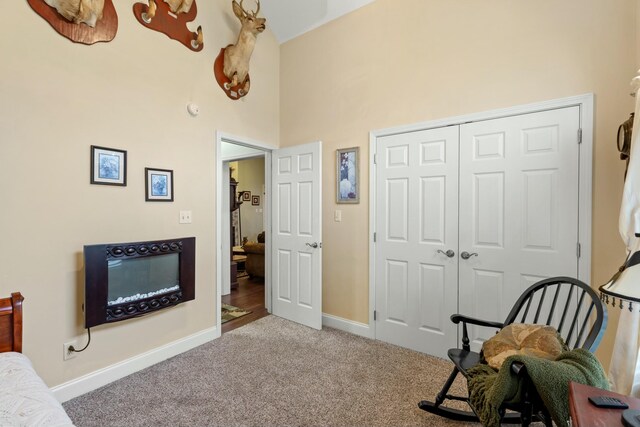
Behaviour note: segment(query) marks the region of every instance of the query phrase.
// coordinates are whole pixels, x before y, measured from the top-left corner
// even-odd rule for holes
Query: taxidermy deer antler
[[[103,18],[104,0],[44,0],[49,6],[53,7],[66,19],[77,24],[84,23],[91,27],[95,27],[97,21]]]
[[[191,8],[192,4],[194,0],[164,0],[169,6],[171,11],[175,14],[184,13],[188,13]]]
[[[240,21],[242,26],[236,44],[227,47],[224,53],[224,64],[223,73],[231,82],[225,84],[225,90],[242,83],[246,80],[249,70],[249,62],[256,43],[257,35],[265,30],[266,18],[257,18],[260,8],[260,1],[257,0],[257,9],[252,12],[248,12],[242,7],[243,0],[239,4],[233,0],[232,5],[234,13]],[[249,82],[246,82],[243,88],[239,91],[242,96],[249,91]]]

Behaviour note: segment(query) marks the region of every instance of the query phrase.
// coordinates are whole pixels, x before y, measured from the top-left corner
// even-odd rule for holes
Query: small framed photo
[[[243,191],[242,198],[243,201],[250,201],[251,199],[251,192],[249,191]]]
[[[337,150],[336,164],[337,168],[337,173],[336,180],[337,184],[336,193],[336,202],[339,204],[346,204],[350,203],[355,204],[359,203],[359,147],[341,149]]]
[[[252,206],[259,206],[260,204],[260,196],[258,195],[252,195],[251,198]]]
[[[171,202],[174,200],[173,185],[173,171],[171,170],[149,168],[145,168],[145,189],[146,201],[158,201]]]
[[[90,167],[91,171],[90,184],[96,184],[122,186],[126,186],[127,164],[127,152],[123,150],[101,147],[91,145],[91,163]]]

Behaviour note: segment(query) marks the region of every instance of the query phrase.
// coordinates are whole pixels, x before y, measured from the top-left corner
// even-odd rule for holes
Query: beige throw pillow
[[[482,349],[484,357],[488,364],[495,369],[500,369],[505,359],[510,356],[515,354],[534,356],[543,358],[553,360],[566,348],[557,331],[552,326],[523,324],[510,324],[499,331],[495,336],[484,342]]]

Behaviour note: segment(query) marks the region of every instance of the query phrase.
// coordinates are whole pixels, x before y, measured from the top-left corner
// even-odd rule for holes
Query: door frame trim
[[[246,138],[237,136],[216,130],[216,238],[214,239],[216,247],[216,321],[218,338],[222,333],[221,322],[221,303],[222,291],[223,255],[230,253],[222,233],[222,220],[223,216],[221,208],[225,205],[223,197],[226,193],[228,201],[229,191],[224,192],[223,183],[223,164],[236,159],[222,158],[221,143],[225,142],[256,149],[264,152],[265,170],[265,178],[264,217],[265,230],[269,229],[265,236],[270,236],[271,228],[271,199],[270,195],[272,178],[271,163],[271,152],[279,147]],[[270,238],[266,237],[265,242],[265,306],[268,312],[271,313],[271,270],[270,266],[271,256],[271,243]],[[237,159],[246,158],[246,156],[238,156]]]
[[[465,123],[496,119],[532,113],[576,106],[580,107],[580,127],[582,131],[582,142],[579,147],[579,204],[578,208],[579,220],[578,236],[581,247],[581,255],[578,261],[578,279],[590,284],[591,272],[592,242],[591,230],[592,224],[592,209],[593,143],[594,109],[594,93],[588,93],[581,95],[527,104],[446,118],[370,131],[369,136],[369,294],[369,324],[372,337],[376,338],[376,325],[374,319],[374,311],[376,306],[375,295],[375,279],[376,275],[375,260],[375,246],[374,237],[376,221],[376,185],[377,169],[375,162],[377,143],[378,138],[400,134],[421,131],[448,126],[461,125]]]

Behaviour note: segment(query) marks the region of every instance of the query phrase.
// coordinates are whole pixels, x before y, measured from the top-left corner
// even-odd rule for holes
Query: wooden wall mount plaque
[[[203,49],[204,43],[195,44],[198,34],[197,32],[193,32],[188,29],[187,23],[195,20],[197,13],[197,8],[196,1],[194,0],[188,13],[173,14],[170,9],[168,4],[163,0],[155,0],[157,8],[154,17],[147,23],[143,17],[149,9],[149,4],[138,2],[133,5],[133,11],[134,15],[138,21],[143,26],[162,33],[170,38],[178,41],[194,52],[198,52]]]
[[[224,87],[231,83],[231,81],[224,73],[224,53],[227,48],[222,48],[214,63],[214,75],[219,85],[228,97],[233,100],[237,100],[247,95],[248,91],[245,92],[243,89],[248,82],[250,85],[250,77],[248,74],[244,81],[232,87]],[[230,45],[226,47],[232,46]]]
[[[102,19],[97,22],[95,27],[93,28],[83,23],[77,24],[69,21],[58,13],[56,9],[48,5],[42,0],[27,0],[29,4],[35,12],[48,22],[57,32],[74,42],[90,45],[99,42],[109,42],[114,39],[117,32],[118,24],[118,17],[112,2],[112,0],[105,0]]]

